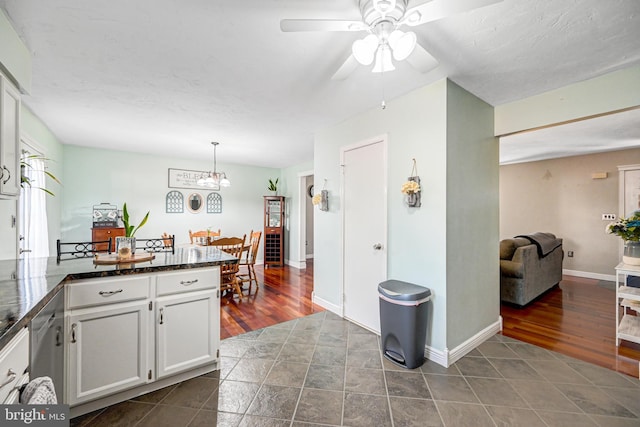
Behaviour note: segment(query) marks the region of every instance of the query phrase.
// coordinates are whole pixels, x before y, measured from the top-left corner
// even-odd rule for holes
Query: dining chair
[[[112,253],[112,243],[111,239],[103,241],[73,242],[63,242],[58,238],[56,242],[57,254],[57,263],[63,260],[94,257],[93,256],[98,253]]]
[[[239,263],[239,268],[246,267],[246,273],[238,274],[238,277],[241,283],[241,287],[245,283],[249,283],[248,293],[251,294],[252,284],[254,282],[256,286],[256,291],[259,287],[254,267],[259,247],[262,231],[252,231],[250,235],[250,239],[247,246],[245,246],[245,250],[242,258]]]
[[[190,244],[198,244],[204,246],[209,245],[214,237],[218,237],[221,236],[221,230],[219,229],[216,231],[208,230],[204,230],[193,232],[189,229]]]
[[[232,263],[234,264],[225,263],[220,266],[220,289],[221,293],[228,291],[238,294],[238,295],[241,300],[243,296],[242,293],[241,283],[237,275],[239,268],[239,263]],[[231,237],[221,238],[213,241],[209,244],[231,255],[239,260],[241,259],[246,237],[246,235],[240,237]]]
[[[141,239],[136,238],[136,250],[140,250],[144,251],[148,253],[165,252],[171,252],[173,255],[175,252],[175,235],[168,235],[167,233],[163,233],[161,237],[157,238]]]

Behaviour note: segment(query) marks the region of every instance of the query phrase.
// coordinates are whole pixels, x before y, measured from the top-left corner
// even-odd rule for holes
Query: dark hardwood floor
[[[501,313],[503,320],[503,335],[523,341],[639,378],[640,345],[623,340],[619,347],[615,347],[615,332],[616,324],[615,313],[616,295],[612,282],[602,282],[598,280],[569,276],[564,276],[558,287],[553,288],[524,308],[501,304]]]
[[[247,296],[245,290],[245,296],[241,301],[236,297],[232,299],[227,297],[221,298],[221,339],[258,329],[318,312],[325,309],[312,303],[313,279],[313,261],[309,260],[304,271],[286,266],[265,268],[261,265],[256,265],[255,268],[260,286],[256,293],[254,286],[251,294]]]
[[[615,347],[615,292],[611,286],[603,286],[599,280],[565,276],[561,283],[524,308],[519,308],[502,304],[501,309],[504,335],[639,378],[640,345],[623,341],[619,347]],[[312,303],[311,296],[313,289],[313,261],[309,261],[307,270],[300,270],[284,266],[265,269],[261,266],[255,266],[260,284],[259,290],[241,300],[224,298],[221,302],[221,339],[325,310]]]

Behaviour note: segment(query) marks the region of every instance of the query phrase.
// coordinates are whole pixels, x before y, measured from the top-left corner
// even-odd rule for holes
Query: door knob
[[[378,243],[376,244],[374,244],[373,247],[374,250],[381,250],[382,248],[382,244]]]

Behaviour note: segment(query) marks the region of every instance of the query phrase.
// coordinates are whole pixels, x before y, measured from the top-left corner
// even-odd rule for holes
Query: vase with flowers
[[[640,265],[640,211],[635,211],[629,218],[621,218],[614,222],[607,224],[606,231],[611,234],[614,234],[622,238],[624,242],[623,261],[625,264],[636,265]]]
[[[410,207],[419,207],[421,204],[419,195],[420,189],[419,177],[413,176],[414,177],[409,177],[407,181],[403,183],[401,188],[401,192],[407,196],[407,205]]]
[[[409,207],[421,207],[421,193],[420,179],[417,173],[417,166],[416,159],[413,157],[412,162],[413,164],[411,174],[403,184],[401,188],[401,193],[406,195],[406,202]]]

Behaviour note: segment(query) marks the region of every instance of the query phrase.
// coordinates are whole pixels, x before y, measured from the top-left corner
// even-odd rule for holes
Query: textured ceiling
[[[211,158],[210,141],[219,140],[218,161],[284,168],[313,158],[313,132],[379,105],[383,93],[381,77],[360,66],[347,80],[334,81],[330,78],[350,52],[350,44],[363,33],[281,33],[278,21],[283,18],[316,18],[359,19],[357,0],[245,0],[241,1],[181,0],[0,0],[0,5],[33,55],[33,87],[23,100],[64,143],[194,158]],[[396,71],[384,75],[384,94],[388,100],[447,76],[492,105],[502,104],[640,63],[640,0],[505,0],[500,3],[415,27],[419,41],[440,63],[440,67],[423,75],[404,62],[396,64]],[[412,6],[425,1],[409,1]]]

